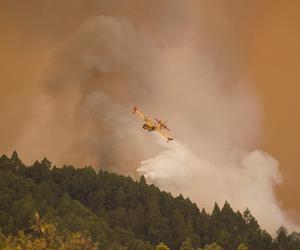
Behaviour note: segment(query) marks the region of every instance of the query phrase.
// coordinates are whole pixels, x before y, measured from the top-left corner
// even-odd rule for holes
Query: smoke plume
[[[93,4],[95,10],[82,18],[80,24],[50,53],[39,81],[41,93],[35,100],[31,118],[27,121],[25,130],[15,143],[15,147],[30,161],[46,155],[57,164],[92,165],[96,168],[105,168],[127,174],[136,175],[136,170],[146,176],[147,180],[174,194],[181,193],[197,202],[199,206],[211,210],[215,201],[221,204],[227,200],[236,209],[244,210],[247,206],[265,229],[274,232],[282,223],[292,229],[296,228],[281,209],[274,193],[274,186],[280,183],[281,179],[277,161],[266,153],[256,149],[260,138],[260,126],[261,112],[259,103],[242,73],[243,69],[236,52],[242,48],[232,46],[231,41],[239,27],[234,27],[221,4],[209,2],[169,0],[165,1],[134,1],[128,6],[121,1],[100,1]],[[131,108],[136,105],[151,117],[166,119],[176,140],[167,144],[160,138],[141,130],[142,123],[131,112]]]

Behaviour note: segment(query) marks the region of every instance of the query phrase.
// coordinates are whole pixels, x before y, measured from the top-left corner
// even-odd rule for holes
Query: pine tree
[[[243,216],[243,217],[246,223],[251,229],[255,229],[256,230],[260,229],[260,228],[256,220],[252,214],[251,213],[249,209],[248,208],[244,211]]]
[[[172,246],[171,246],[173,250],[173,247],[178,249],[180,245],[188,235],[187,234],[185,230],[185,222],[183,217],[179,211],[180,210],[176,209],[171,217],[171,228],[170,228],[173,234],[173,237],[174,241]]]
[[[10,161],[10,163],[11,167],[15,169],[15,170],[19,169],[22,165],[22,161],[20,160],[17,152],[15,150],[12,154]]]
[[[140,182],[139,180],[140,184],[145,185],[146,185],[146,180],[144,176],[143,174],[140,178]]]
[[[215,202],[214,208],[211,216],[210,217],[210,234],[209,238],[214,241],[217,241],[219,236],[219,231],[220,231],[222,227],[220,219],[221,213],[220,209],[217,203]]]
[[[281,226],[277,231],[277,238],[276,238],[278,243],[279,249],[282,250],[287,250],[288,248],[288,244],[289,242],[287,229],[283,226]]]

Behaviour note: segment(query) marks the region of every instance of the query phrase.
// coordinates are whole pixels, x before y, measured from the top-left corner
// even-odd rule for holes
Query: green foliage
[[[123,249],[132,250],[152,250],[159,247],[172,250],[199,249],[213,250],[226,249],[283,250],[293,250],[300,249],[300,238],[298,233],[289,234],[284,228],[280,229],[276,238],[272,239],[268,233],[261,229],[254,217],[247,208],[244,213],[234,212],[227,201],[221,209],[216,202],[211,216],[203,208],[201,212],[198,207],[188,199],[184,199],[182,195],[174,197],[169,193],[163,192],[153,185],[148,185],[143,175],[138,182],[131,178],[101,170],[97,172],[91,167],[77,169],[72,166],[54,167],[50,161],[44,158],[41,162],[37,161],[31,166],[24,166],[15,151],[10,159],[4,155],[0,159],[0,225],[3,235],[0,248],[10,240],[11,244],[22,244],[19,242],[31,242],[27,244],[47,244],[42,240],[45,235],[30,233],[33,215],[38,212],[49,227],[48,233],[55,231],[54,236],[50,236],[65,242],[74,242],[66,236],[79,236],[78,242],[87,241],[97,245],[98,249],[105,250]]]
[[[192,242],[190,238],[187,238],[180,248],[180,250],[195,250],[195,248],[193,246]]]
[[[93,242],[90,237],[78,232],[69,234],[59,234],[55,226],[44,222],[41,219],[37,213],[35,216],[35,223],[32,227],[31,232],[26,232],[20,231],[14,236],[7,236],[1,235],[1,249],[6,250],[24,249],[41,250],[53,249],[68,250],[96,250],[98,244]]]
[[[157,245],[156,250],[169,250],[168,246],[163,243],[161,243]]]
[[[237,250],[248,250],[248,246],[247,248],[244,243],[242,243],[238,246]]]
[[[222,250],[222,248],[215,243],[211,243],[213,244],[207,245],[202,249],[201,248],[196,250]]]

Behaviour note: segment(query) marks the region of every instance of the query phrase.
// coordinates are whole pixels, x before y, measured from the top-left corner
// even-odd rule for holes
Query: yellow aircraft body
[[[163,129],[170,130],[165,123],[167,122],[162,122],[161,120],[155,119],[155,121],[151,120],[148,116],[145,115],[135,107],[133,109],[133,113],[138,115],[143,119],[144,123],[142,128],[150,132],[155,131],[167,139],[167,143],[168,142],[171,140],[173,140],[173,138],[163,131]]]

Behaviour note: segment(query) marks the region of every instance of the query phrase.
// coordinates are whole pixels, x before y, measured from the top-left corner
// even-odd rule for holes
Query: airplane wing
[[[137,107],[134,107],[133,109],[133,113],[132,111],[133,115],[135,113],[139,115],[143,120],[146,120],[147,118],[144,114],[137,109]]]
[[[163,130],[157,129],[159,130],[154,130],[157,132],[167,139],[167,143],[168,142],[171,140],[172,140],[174,139],[167,134],[162,131]]]
[[[143,113],[138,110],[134,113],[136,113],[144,120],[148,119],[147,118]]]
[[[139,115],[145,122],[151,126],[153,126],[153,123],[151,119],[148,118],[150,117],[145,116],[142,112],[137,109],[137,107],[134,107],[133,109],[133,113],[135,113]]]

